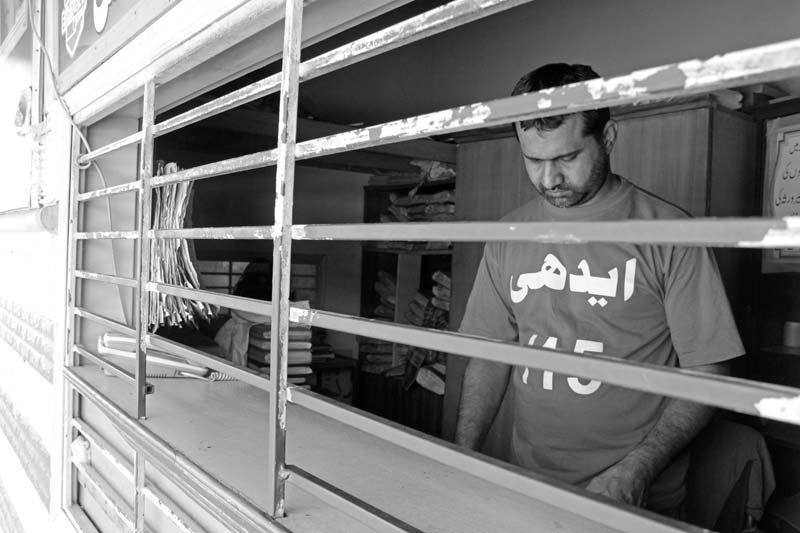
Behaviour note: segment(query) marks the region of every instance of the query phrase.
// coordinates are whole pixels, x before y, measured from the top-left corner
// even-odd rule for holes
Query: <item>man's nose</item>
[[[559,167],[554,161],[545,161],[542,171],[543,172],[542,179],[542,184],[545,189],[551,189],[563,184],[563,177]]]

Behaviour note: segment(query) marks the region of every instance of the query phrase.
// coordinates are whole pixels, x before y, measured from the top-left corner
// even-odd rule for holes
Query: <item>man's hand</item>
[[[621,462],[607,469],[593,478],[587,486],[587,490],[607,497],[616,501],[641,507],[646,500],[647,484],[643,475],[633,469],[625,467]]]
[[[666,406],[659,419],[644,439],[621,460],[593,478],[587,486],[587,490],[606,496],[617,501],[640,506],[645,502],[648,487],[673,458],[692,440],[709,421],[713,413],[712,407],[670,397]],[[713,364],[693,368],[693,370],[718,374],[727,374],[727,364]]]

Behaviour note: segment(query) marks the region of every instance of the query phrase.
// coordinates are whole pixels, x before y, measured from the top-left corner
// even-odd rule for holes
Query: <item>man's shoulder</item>
[[[630,199],[632,211],[630,218],[641,219],[641,218],[666,219],[673,219],[690,218],[691,216],[687,211],[665,199],[628,181],[631,187]]]

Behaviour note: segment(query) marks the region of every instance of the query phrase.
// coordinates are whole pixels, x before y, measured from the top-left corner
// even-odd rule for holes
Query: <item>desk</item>
[[[613,530],[600,524],[468,474],[298,406],[289,404],[287,418],[287,462],[294,464],[424,531],[461,533],[499,531],[607,532]],[[260,506],[265,507],[267,393],[239,382],[210,383],[195,380],[153,379],[157,392],[148,398],[148,419],[141,423],[207,472]],[[293,485],[290,478],[287,493],[287,517],[279,521],[295,531],[355,532],[370,531],[367,527],[311,494]],[[132,388],[90,366],[75,371],[129,414],[135,410],[135,400]],[[91,425],[108,425],[97,410],[86,408],[81,413]]]

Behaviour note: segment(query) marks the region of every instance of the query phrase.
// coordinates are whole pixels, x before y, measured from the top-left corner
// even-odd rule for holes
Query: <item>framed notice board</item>
[[[778,217],[800,216],[800,113],[767,121],[766,131],[766,152],[764,174],[763,201],[763,216]],[[800,272],[800,248],[789,248],[787,249],[768,249],[763,251],[762,272]]]

